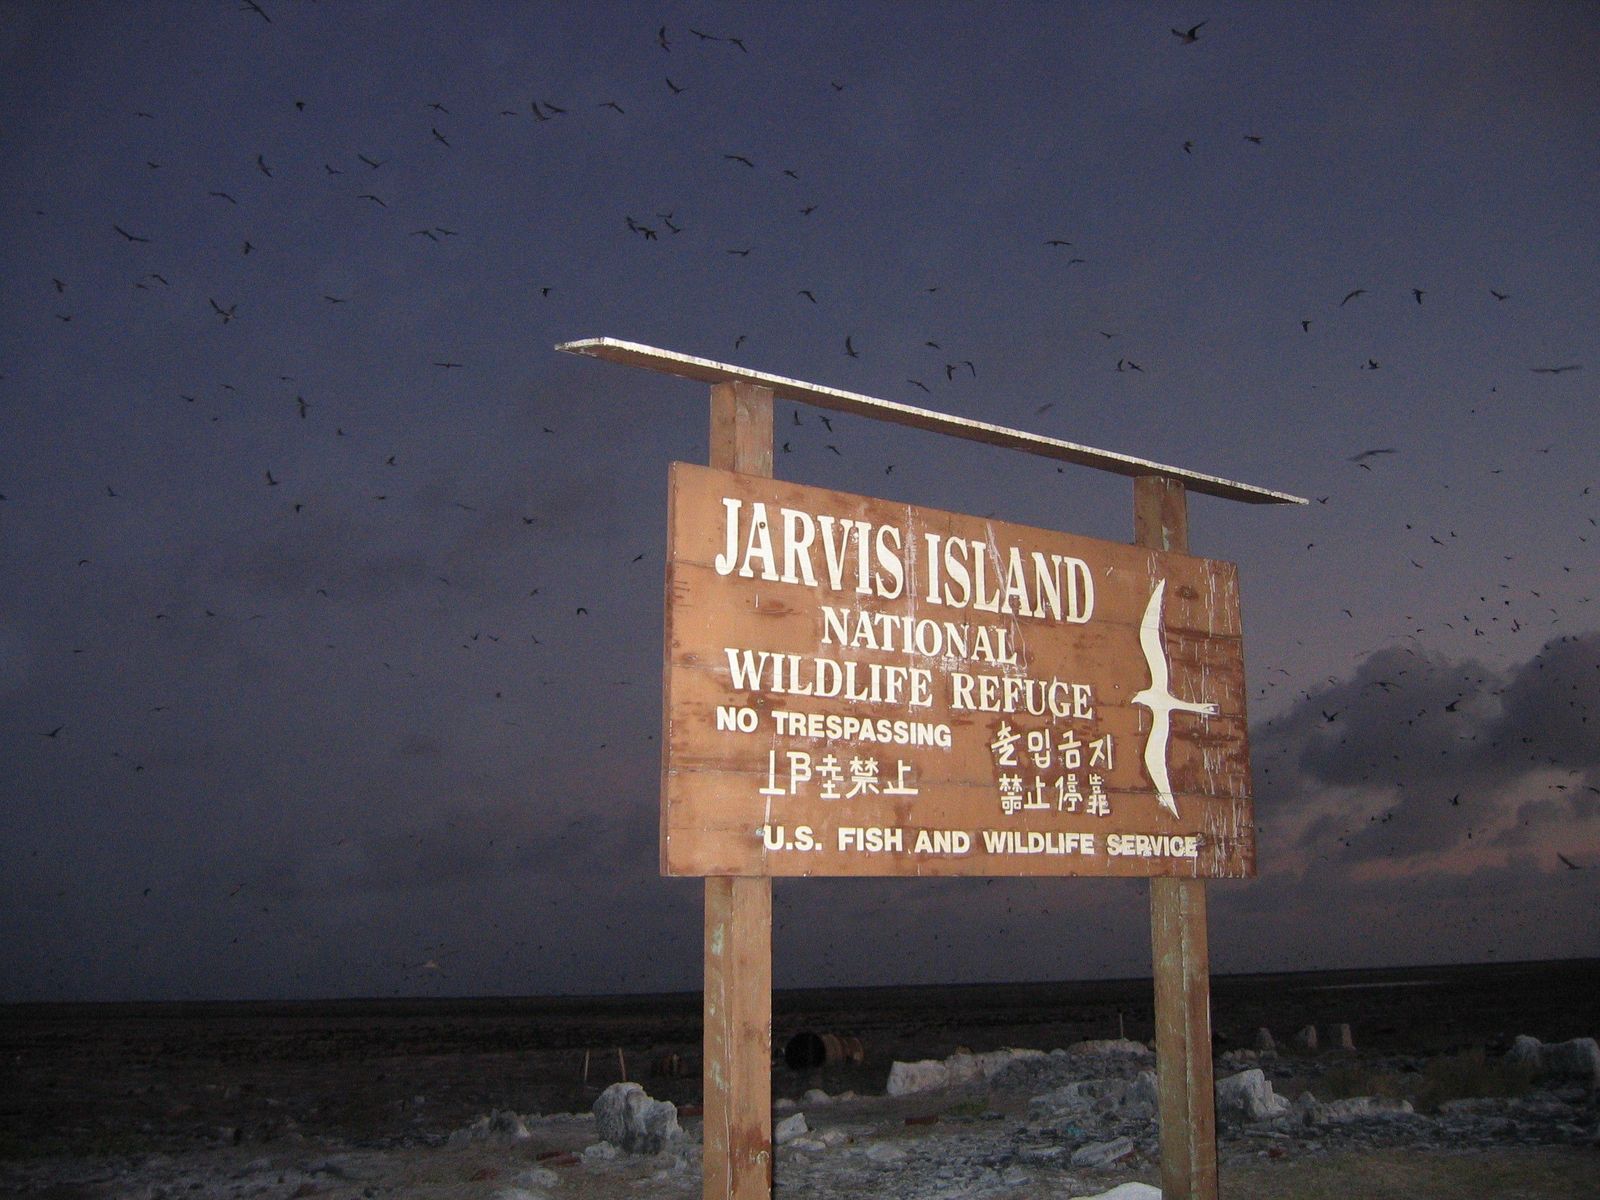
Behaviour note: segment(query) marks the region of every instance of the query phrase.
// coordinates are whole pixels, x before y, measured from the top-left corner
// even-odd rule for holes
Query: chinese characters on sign
[[[1236,570],[1229,564],[674,463],[670,503],[662,833],[662,869],[670,874],[820,875],[1015,874],[1250,875],[1254,856]]]

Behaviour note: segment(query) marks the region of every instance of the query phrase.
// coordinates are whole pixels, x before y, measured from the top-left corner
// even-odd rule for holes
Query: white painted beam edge
[[[1307,504],[1302,497],[1054,438],[901,403],[835,389],[734,365],[607,337],[596,337],[560,343],[554,349],[704,382],[741,381],[771,389],[777,397],[1041,455],[1132,477],[1151,475],[1170,478],[1199,493],[1255,504]]]

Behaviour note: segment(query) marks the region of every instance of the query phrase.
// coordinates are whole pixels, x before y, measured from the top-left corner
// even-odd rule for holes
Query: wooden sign
[[[668,875],[1099,875],[1239,877],[1255,873],[1237,572],[1230,564],[677,463],[671,466],[661,867]]]

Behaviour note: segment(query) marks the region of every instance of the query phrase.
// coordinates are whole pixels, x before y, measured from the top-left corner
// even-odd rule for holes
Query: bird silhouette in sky
[[[1341,301],[1339,306],[1342,307],[1351,300],[1367,293],[1365,288],[1356,288],[1347,293]]]
[[[1181,44],[1190,44],[1198,41],[1200,29],[1209,21],[1204,20],[1184,31],[1173,27],[1170,31],[1174,36],[1180,39]]]

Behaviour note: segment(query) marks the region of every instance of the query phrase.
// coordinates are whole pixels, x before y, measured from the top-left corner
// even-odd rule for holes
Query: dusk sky
[[[1221,972],[1596,955],[1600,942],[1600,20],[1577,4],[864,4],[0,3],[0,1001],[582,993],[696,989],[701,977],[701,883],[657,874],[667,464],[707,461],[706,386],[555,352],[556,343],[606,335],[1067,439],[1303,496],[1305,507],[1190,499],[1191,551],[1240,566],[1260,877],[1211,885],[1211,966]],[[1133,976],[1149,972],[1148,886],[1140,880],[778,881],[774,982],[796,986]],[[778,402],[779,478],[1110,540],[1131,539],[1132,485],[1112,475]]]

